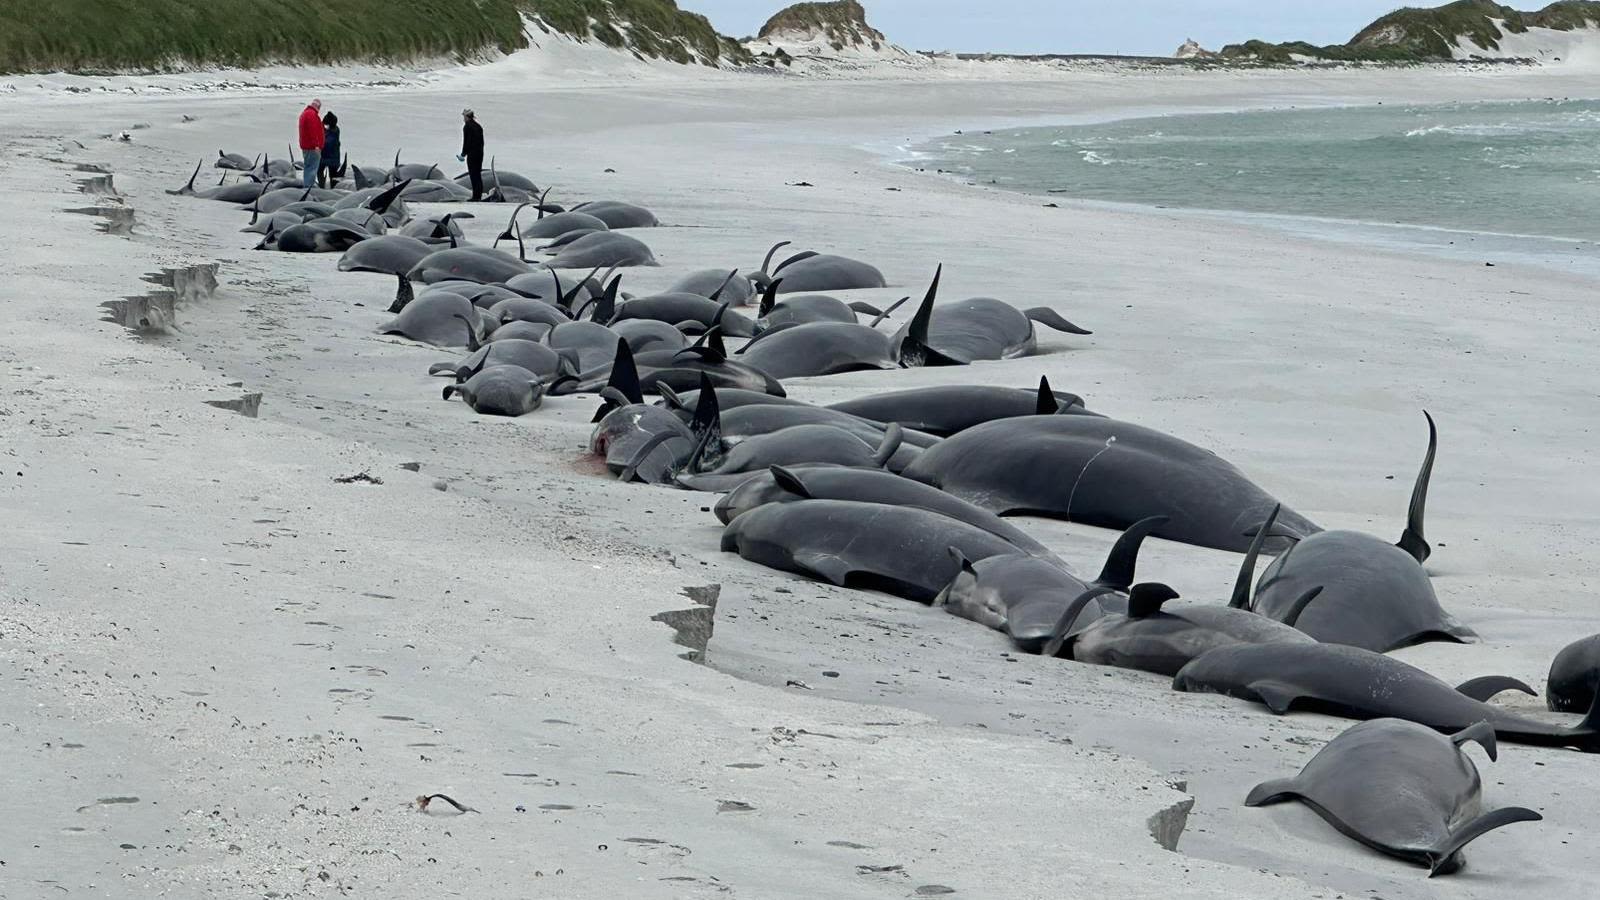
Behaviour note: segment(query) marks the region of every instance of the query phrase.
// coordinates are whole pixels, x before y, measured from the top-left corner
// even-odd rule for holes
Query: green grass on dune
[[[527,46],[521,14],[535,14],[552,29],[577,38],[633,50],[640,55],[687,63],[745,59],[743,48],[718,33],[703,16],[680,11],[672,0],[271,0],[0,0],[0,72],[161,70],[214,66],[251,67],[274,63],[397,62],[440,57],[464,58],[486,52],[510,52]]]
[[[131,0],[0,0],[0,71],[163,69],[184,65],[253,66],[275,62],[320,63],[353,60],[401,60],[432,56],[459,56],[487,49],[510,51],[526,45],[513,0]]]
[[[668,59],[678,63],[713,62],[723,59],[739,62],[748,60],[748,54],[740,44],[719,33],[704,16],[679,9],[673,0],[523,0],[522,5],[556,31],[581,38],[593,37],[612,47],[627,47],[647,57]]]
[[[1521,34],[1534,27],[1567,30],[1600,25],[1600,3],[1595,0],[1562,0],[1535,12],[1525,12],[1488,0],[1458,0],[1435,8],[1401,8],[1374,21],[1345,44],[1318,47],[1301,42],[1276,44],[1253,40],[1223,48],[1222,55],[1232,58],[1252,58],[1271,63],[1289,63],[1292,54],[1331,61],[1373,61],[1396,62],[1452,59],[1455,46],[1464,44],[1488,51],[1498,50],[1505,33]]]

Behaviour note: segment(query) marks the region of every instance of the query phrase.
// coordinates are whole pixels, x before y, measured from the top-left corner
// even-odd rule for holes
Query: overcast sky
[[[1428,0],[1269,0],[862,0],[870,22],[892,41],[910,49],[1042,53],[1048,52],[1168,55],[1190,36],[1209,49],[1253,37],[1276,41],[1303,39],[1319,44],[1342,43],[1379,16],[1402,5],[1434,5]],[[722,32],[738,37],[754,35],[767,18],[787,3],[779,0],[678,0],[679,7],[706,14]]]

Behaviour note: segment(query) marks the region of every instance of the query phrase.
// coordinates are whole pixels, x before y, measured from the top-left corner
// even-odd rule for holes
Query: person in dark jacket
[[[482,168],[484,149],[484,140],[482,128],[476,120],[474,110],[467,108],[462,113],[464,122],[462,151],[458,156],[458,161],[465,161],[467,165],[472,187],[472,201],[480,201],[483,195]]]
[[[340,173],[341,163],[340,133],[337,116],[329,111],[322,118],[325,136],[317,179],[318,187],[330,187],[337,183]]]

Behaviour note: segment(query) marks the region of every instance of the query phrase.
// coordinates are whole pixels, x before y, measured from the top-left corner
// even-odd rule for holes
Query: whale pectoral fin
[[[581,370],[581,358],[576,348],[561,348],[556,351],[558,358],[558,364],[557,375],[578,375]]]
[[[883,310],[868,303],[860,301],[855,301],[848,304],[849,308],[855,313],[877,317],[883,315]]]
[[[1481,702],[1486,702],[1500,693],[1515,690],[1531,696],[1538,696],[1537,691],[1522,681],[1506,676],[1485,676],[1469,680],[1456,687],[1457,692]]]
[[[1261,783],[1251,790],[1244,802],[1246,807],[1258,807],[1292,799],[1298,794],[1297,783],[1296,779],[1277,779]]]
[[[874,456],[874,462],[880,468],[888,464],[891,459],[902,445],[904,438],[903,428],[897,423],[890,423],[885,430],[883,439]]]
[[[1094,333],[1076,325],[1065,319],[1054,310],[1047,307],[1034,307],[1023,311],[1027,318],[1061,332],[1080,335],[1088,335]]]
[[[1269,710],[1276,714],[1282,715],[1290,711],[1295,701],[1302,696],[1300,692],[1286,683],[1262,679],[1247,686]]]
[[[452,395],[460,389],[459,385],[455,384],[444,386],[442,394],[442,399],[447,400],[451,399]]]
[[[852,570],[848,563],[838,556],[817,551],[799,551],[792,554],[793,562],[823,580],[840,587],[845,585]]]
[[[1179,597],[1178,593],[1168,585],[1157,583],[1142,583],[1134,586],[1130,592],[1128,606],[1128,619],[1141,619],[1158,614],[1165,602]]]
[[[1134,581],[1138,554],[1144,540],[1157,528],[1170,520],[1165,515],[1147,518],[1133,524],[1119,536],[1094,584],[1126,591]]]
[[[1297,598],[1284,615],[1283,624],[1296,628],[1298,620],[1304,611],[1323,591],[1324,587],[1320,585],[1309,589]]]
[[[812,499],[812,495],[795,473],[781,466],[773,465],[769,470],[772,475],[777,486],[787,492],[806,499]]]
[[[1089,602],[1102,595],[1115,592],[1113,588],[1106,586],[1093,587],[1077,596],[1058,619],[1054,627],[1050,638],[1041,649],[1041,655],[1047,657],[1059,657],[1064,649],[1070,650],[1071,643],[1076,633],[1071,630],[1077,619]]]
[[[439,376],[443,375],[454,376],[457,364],[454,362],[441,362],[433,364],[429,368],[427,373],[431,376]]]
[[[1428,850],[1430,877],[1450,873],[1459,867],[1458,853],[1467,844],[1490,831],[1519,822],[1543,821],[1542,815],[1530,809],[1519,807],[1505,807],[1482,815],[1452,832],[1439,844]]]
[[[905,296],[896,301],[887,308],[877,313],[874,318],[869,327],[875,329],[901,306],[910,300],[910,296]]]
[[[1483,747],[1491,761],[1497,760],[1497,740],[1493,727],[1487,722],[1480,722],[1450,736],[1451,742],[1459,748],[1466,743],[1474,741],[1479,743]]]
[[[663,406],[670,410],[679,411],[684,409],[684,402],[678,394],[668,385],[659,383],[656,387],[657,392],[661,399]]]
[[[664,431],[652,435],[636,452],[619,474],[618,480],[625,483],[630,483],[638,479],[637,470],[657,448],[678,435],[671,431]],[[667,481],[671,482],[672,476],[669,471]]]
[[[1437,448],[1437,430],[1430,414],[1424,411],[1429,429],[1429,439],[1428,448],[1417,478],[1409,505],[1407,525],[1397,545],[1423,564],[1431,554],[1431,547],[1424,538],[1423,523],[1426,500]]]
[[[959,548],[952,546],[947,548],[950,555],[959,565],[960,569],[951,581],[940,592],[931,603],[931,607],[938,608],[947,607],[950,595],[961,585],[971,585],[976,583],[977,574],[971,563]]]

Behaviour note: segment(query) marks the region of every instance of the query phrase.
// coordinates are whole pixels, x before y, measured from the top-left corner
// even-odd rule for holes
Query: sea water
[[[1527,262],[1600,276],[1600,99],[1414,106],[1388,105],[1177,115],[1062,127],[1040,127],[949,135],[913,148],[908,165],[949,173],[967,181],[1056,197],[1201,211],[1244,217],[1302,233],[1344,240],[1405,245],[1463,258]]]

